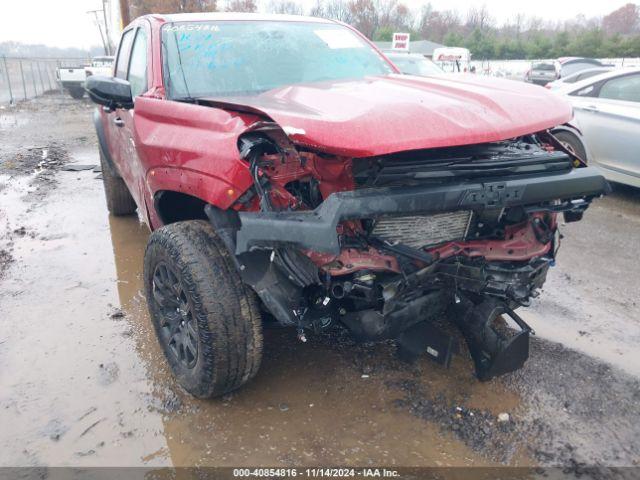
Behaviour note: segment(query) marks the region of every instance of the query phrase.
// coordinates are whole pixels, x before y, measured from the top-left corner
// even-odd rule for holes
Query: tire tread
[[[126,184],[122,178],[115,177],[111,172],[101,152],[100,153],[101,169],[104,188],[108,211],[115,216],[121,216],[133,214],[136,210],[136,204]]]
[[[174,372],[183,386],[194,395],[205,398],[222,395],[238,388],[255,376],[260,366],[262,354],[262,323],[255,295],[242,281],[231,257],[225,246],[206,221],[194,220],[171,224],[155,231],[151,236],[145,256],[145,287],[148,300],[152,297],[152,287],[153,263],[160,251],[165,251],[176,263],[183,286],[189,292],[201,339],[200,346],[203,350],[203,368],[194,384],[190,384],[174,367]],[[152,318],[156,315],[150,303],[150,311]]]

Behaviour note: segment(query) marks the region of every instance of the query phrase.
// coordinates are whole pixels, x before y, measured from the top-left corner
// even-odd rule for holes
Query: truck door
[[[148,91],[148,62],[149,36],[144,27],[138,27],[133,41],[126,80],[130,82],[132,97],[134,101],[134,108],[126,110],[120,108],[117,112],[117,121],[120,129],[121,147],[121,152],[130,180],[129,184],[131,193],[140,209],[145,211],[144,188],[145,172],[136,147],[138,138],[135,125],[136,98]]]
[[[122,152],[122,109],[116,109],[112,110],[103,106],[103,124],[105,128],[109,151],[112,159],[116,166],[118,171],[127,184],[132,191],[131,174],[126,155]],[[132,44],[136,28],[131,28],[123,33],[118,50],[118,54],[115,66],[114,76],[121,79],[126,79],[128,68]]]
[[[117,165],[118,169],[139,209],[146,215],[146,206],[142,195],[141,184],[144,174],[136,149],[136,139],[134,126],[135,108],[135,98],[148,90],[147,83],[147,55],[148,35],[143,26],[138,26],[128,30],[123,34],[116,63],[115,73],[116,77],[130,82],[134,108],[130,109],[117,108],[107,113],[108,121],[104,123],[109,127],[110,149],[114,161]]]

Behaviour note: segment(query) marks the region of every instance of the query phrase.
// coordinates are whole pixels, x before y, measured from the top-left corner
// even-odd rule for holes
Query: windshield
[[[553,64],[547,63],[541,63],[533,65],[533,70],[548,71],[555,71],[555,67]]]
[[[399,55],[389,55],[389,59],[399,68],[402,73],[406,74],[422,76],[437,75],[444,73],[442,69],[429,60],[421,56]]]
[[[346,79],[357,79],[372,75],[385,75],[393,72],[386,61],[353,31],[340,25],[307,22],[247,21],[220,21],[216,22],[178,22],[165,25],[162,31],[164,75],[168,98],[175,98],[256,94],[278,87],[294,84]]]

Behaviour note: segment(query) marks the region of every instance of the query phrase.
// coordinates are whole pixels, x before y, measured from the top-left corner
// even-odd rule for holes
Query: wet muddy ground
[[[180,390],[169,373],[150,326],[141,284],[142,257],[149,231],[135,217],[113,218],[107,212],[98,171],[64,171],[64,164],[99,164],[89,103],[52,94],[0,112],[0,412],[0,466],[53,465],[94,466],[164,465],[187,466],[389,465],[404,466],[499,465],[560,465],[579,473],[585,465],[634,466],[640,461],[640,308],[639,301],[640,191],[618,186],[612,195],[595,203],[581,223],[566,225],[558,266],[552,270],[542,296],[522,314],[537,332],[526,367],[517,373],[482,384],[474,379],[469,358],[457,355],[449,371],[423,359],[410,366],[397,360],[392,344],[356,345],[340,330],[310,338],[306,344],[299,343],[293,330],[267,330],[264,361],[256,379],[242,390],[218,400],[199,401]]]

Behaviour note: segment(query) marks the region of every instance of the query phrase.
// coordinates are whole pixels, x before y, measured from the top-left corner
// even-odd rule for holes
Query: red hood
[[[398,75],[385,77],[374,77],[356,81],[295,85],[272,90],[256,96],[226,98],[212,101],[224,108],[250,109],[268,116],[280,125],[295,143],[338,155],[357,157],[373,156],[408,150],[498,141],[544,130],[569,121],[573,115],[568,102],[540,87],[522,82],[470,75],[445,76],[426,78]]]

